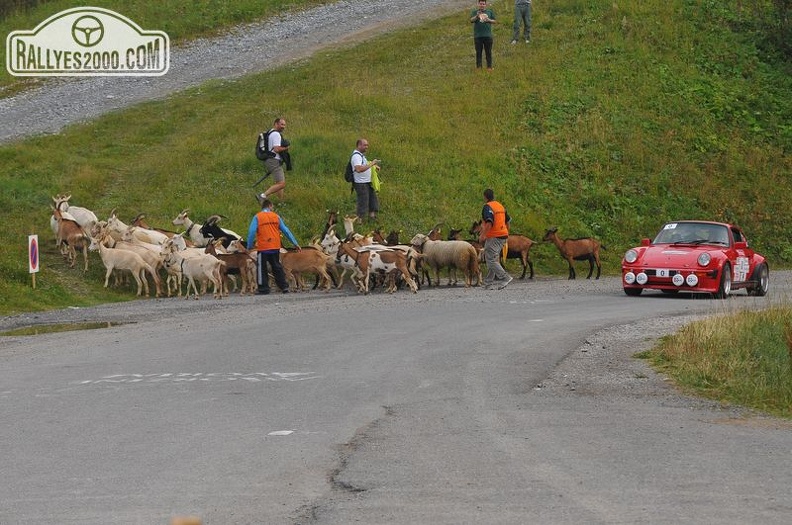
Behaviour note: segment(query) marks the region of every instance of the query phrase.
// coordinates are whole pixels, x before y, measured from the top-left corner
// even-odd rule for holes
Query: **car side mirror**
[[[643,238],[641,241],[641,246],[647,247],[645,246],[650,246],[651,242],[652,241],[648,238]]]
[[[743,250],[747,248],[748,247],[748,243],[744,241],[739,241],[734,243],[734,249],[739,250]]]

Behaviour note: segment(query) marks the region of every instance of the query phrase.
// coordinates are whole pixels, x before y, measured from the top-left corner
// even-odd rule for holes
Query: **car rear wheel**
[[[726,263],[722,268],[720,282],[718,290],[715,295],[715,298],[719,299],[723,299],[728,298],[731,292],[731,286],[732,282],[731,275],[731,269],[730,264]]]
[[[629,296],[640,296],[643,290],[642,288],[626,288],[625,286],[624,290],[625,294]]]
[[[769,270],[766,264],[763,263],[756,268],[751,279],[757,283],[755,285],[748,289],[748,294],[754,296],[765,296],[769,288]]]

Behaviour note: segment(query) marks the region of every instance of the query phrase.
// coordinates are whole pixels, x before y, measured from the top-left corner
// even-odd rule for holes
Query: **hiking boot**
[[[511,43],[513,45],[515,45],[517,42],[517,40],[512,40]]]
[[[513,277],[512,276],[508,276],[508,278],[504,281],[498,285],[498,289],[501,290],[505,288],[513,281]]]

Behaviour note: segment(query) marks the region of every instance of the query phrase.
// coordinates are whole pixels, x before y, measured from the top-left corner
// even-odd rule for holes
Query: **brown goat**
[[[573,264],[574,261],[588,261],[590,265],[590,269],[587,279],[590,279],[593,272],[594,265],[596,264],[597,270],[596,280],[600,278],[601,266],[599,255],[601,246],[600,242],[592,238],[560,239],[557,234],[558,227],[554,227],[547,230],[543,238],[545,242],[553,242],[559,250],[563,258],[567,260],[569,267],[569,275],[568,279],[576,279],[576,273]]]
[[[74,220],[64,218],[60,209],[52,206],[53,214],[57,223],[57,231],[56,246],[61,247],[61,252],[69,263],[70,267],[74,267],[77,258],[76,253],[77,248],[81,249],[83,253],[84,263],[84,271],[88,271],[88,248],[90,243],[90,239],[80,225]]]
[[[338,210],[331,210],[327,209],[328,217],[322,233],[320,238],[324,238],[326,236],[330,229],[334,227],[338,222]]]
[[[290,283],[294,281],[295,291],[301,291],[306,290],[302,277],[302,273],[313,273],[319,276],[321,281],[324,285],[325,291],[329,291],[331,284],[331,279],[327,271],[328,262],[332,261],[333,257],[326,254],[320,250],[310,247],[306,247],[300,251],[281,251],[280,258],[286,276]]]
[[[369,273],[368,264],[369,261],[368,252],[362,252],[357,250],[357,241],[349,240],[345,240],[339,244],[338,251],[337,260],[343,262],[347,261],[354,264],[352,277],[351,278],[359,293],[368,292],[368,286],[364,281]],[[343,281],[340,280],[338,286],[342,285]]]
[[[392,230],[385,236],[380,228],[376,228],[372,233],[372,237],[374,242],[380,244],[388,246],[400,245],[399,236],[402,231]]]
[[[239,274],[241,280],[240,295],[245,295],[246,293],[255,294],[257,287],[255,269],[256,260],[249,252],[240,250],[241,244],[238,240],[232,241],[238,251],[226,253],[219,253],[216,246],[223,243],[220,239],[208,243],[205,249],[205,253],[212,255],[225,263],[225,267],[221,268],[221,275],[224,288],[224,294],[228,296],[228,287],[225,279],[231,275]],[[234,280],[234,288],[236,288],[236,283]]]
[[[164,234],[165,235],[170,238],[177,234],[176,232],[168,230],[157,228],[153,228],[146,223],[145,218],[145,214],[140,213],[131,221],[130,225],[140,228],[150,230],[154,230]]]
[[[530,272],[529,279],[534,279],[534,271],[533,264],[529,255],[531,247],[536,243],[526,236],[518,234],[509,234],[507,242],[507,252],[506,259],[519,259],[523,269],[520,279],[524,279],[528,269]],[[473,223],[469,232],[471,234],[479,235],[481,228],[481,220]]]
[[[418,285],[412,278],[408,265],[408,257],[406,253],[399,250],[394,250],[387,249],[370,251],[368,255],[367,270],[368,276],[373,272],[384,274],[388,280],[389,284],[386,289],[387,293],[392,293],[396,291],[397,287],[395,280],[396,276],[400,275],[414,293],[418,291]],[[364,278],[365,288],[364,293],[368,293],[368,284],[369,278]]]

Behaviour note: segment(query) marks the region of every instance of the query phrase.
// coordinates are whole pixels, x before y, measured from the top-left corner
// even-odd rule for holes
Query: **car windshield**
[[[714,244],[722,246],[729,246],[729,238],[726,226],[706,223],[668,223],[663,227],[654,240],[652,244]]]

